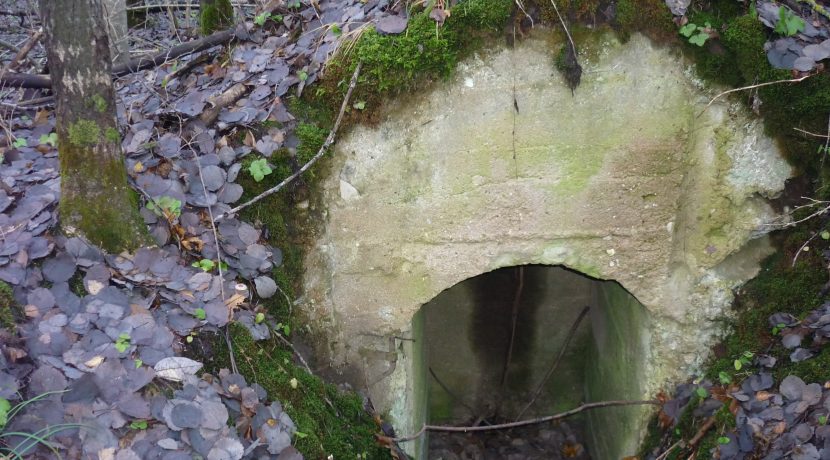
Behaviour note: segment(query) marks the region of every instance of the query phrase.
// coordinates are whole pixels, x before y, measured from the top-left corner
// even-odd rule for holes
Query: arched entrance
[[[649,342],[649,326],[645,308],[616,282],[597,280],[562,267],[529,265],[502,268],[465,280],[446,290],[424,305],[413,321],[421,323],[420,334],[412,339],[423,344],[422,362],[414,366],[426,371],[425,390],[414,388],[414,392],[424,394],[425,418],[431,424],[466,424],[499,423],[547,415],[574,408],[581,403],[605,400],[640,399],[643,395],[642,375]],[[634,453],[640,437],[643,407],[605,408],[567,421],[570,428],[563,430],[548,426],[508,433],[457,436],[455,443],[445,435],[431,435],[425,458],[452,458],[453,454],[461,455],[459,448],[507,458],[518,455],[528,458],[557,458],[563,455],[580,458],[580,450],[587,450],[596,459],[617,458]],[[536,439],[517,439],[513,437],[532,437]]]

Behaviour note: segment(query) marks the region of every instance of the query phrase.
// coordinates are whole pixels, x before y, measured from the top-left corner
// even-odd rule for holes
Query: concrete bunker
[[[545,416],[574,408],[585,402],[639,399],[643,393],[642,376],[650,340],[647,310],[617,282],[594,279],[559,266],[528,265],[502,268],[467,279],[444,291],[423,306],[413,321],[422,323],[414,340],[423,344],[422,363],[414,363],[413,367],[425,373],[426,391],[415,389],[425,395],[425,420],[431,424],[468,425],[481,422],[497,423]],[[636,452],[644,407],[630,406],[591,410],[567,421],[575,434],[569,440],[562,434],[545,433],[541,440],[535,430],[516,433],[516,437],[531,437],[510,445],[511,434],[499,434],[500,442],[478,436],[480,447],[501,458],[561,458],[569,448],[572,459],[585,449],[596,459],[619,458],[621,453]],[[463,443],[431,442],[434,438],[448,435],[433,433],[427,441],[426,458],[454,458],[461,455]]]
[[[511,49],[498,44],[461,62],[453,79],[421,93],[389,103],[378,126],[358,126],[340,140],[310,210],[319,215],[304,261],[305,308],[318,356],[355,386],[367,389],[377,409],[387,415],[402,436],[417,432],[427,417],[428,376],[424,356],[424,324],[416,314],[426,303],[464,280],[505,267],[528,265],[560,266],[625,289],[638,300],[647,314],[608,315],[609,331],[625,330],[635,344],[647,339],[647,347],[625,349],[624,362],[638,361],[637,399],[652,399],[660,390],[695,373],[724,331],[722,318],[729,315],[734,289],[758,273],[759,262],[773,251],[765,235],[777,214],[766,200],[779,194],[792,171],[758,120],[741,105],[722,98],[708,105],[718,90],[704,87],[680,56],[636,34],[624,45],[610,34],[596,32],[591,44],[580,48],[584,71],[581,85],[574,96],[552,65],[562,43],[547,31],[537,30]],[[636,453],[628,446],[609,447],[608,459]],[[408,445],[413,453],[424,452],[424,439]]]

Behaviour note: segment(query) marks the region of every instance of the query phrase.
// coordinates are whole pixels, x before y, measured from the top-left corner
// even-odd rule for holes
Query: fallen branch
[[[696,117],[700,117],[715,101],[721,97],[731,93],[767,86],[784,83],[797,83],[813,76],[815,74],[810,74],[795,79],[781,80],[766,82],[748,86],[738,88],[734,88],[720,93],[711,99],[703,109]]]
[[[214,33],[204,38],[177,45],[166,51],[153,55],[136,58],[124,64],[113,66],[112,73],[115,78],[143,70],[150,69],[176,58],[228,43],[237,36],[236,29],[230,29]],[[18,74],[13,73],[0,77],[0,86],[45,89],[51,88],[52,83],[50,77],[46,75]]]
[[[315,156],[306,163],[297,171],[275,186],[267,190],[248,201],[228,211],[217,217],[217,221],[237,213],[241,210],[275,193],[283,188],[307,170],[323,156],[335,140],[335,135],[341,122],[352,93],[356,85],[362,66],[362,62],[359,62],[352,76],[350,83],[334,125],[330,131],[325,141]]]
[[[204,110],[200,116],[200,120],[207,126],[211,126],[218,117],[222,109],[234,103],[242,97],[247,91],[247,87],[241,83],[237,83],[225,91],[218,95],[210,97],[207,102],[211,106]]]
[[[25,59],[28,54],[34,46],[34,45],[38,43],[42,37],[44,33],[42,28],[33,34],[27,42],[23,45],[18,53],[14,57],[11,62],[7,65],[6,71],[12,70],[16,70],[22,60]]]
[[[547,382],[560,363],[581,322],[589,311],[590,307],[585,306],[580,313],[572,325],[564,342],[555,360],[534,392],[532,398],[528,403],[521,411],[517,417],[517,420],[521,418],[528,409],[534,404],[541,392]]]
[[[409,436],[394,438],[393,441],[398,442],[403,442],[417,439],[427,431],[456,432],[466,433],[506,429],[548,422],[565,418],[582,412],[588,410],[599,408],[638,405],[658,405],[663,404],[657,400],[613,400],[611,401],[603,401],[583,404],[573,409],[563,412],[539,418],[494,425],[482,426],[456,426],[430,425],[426,424],[416,433]]]

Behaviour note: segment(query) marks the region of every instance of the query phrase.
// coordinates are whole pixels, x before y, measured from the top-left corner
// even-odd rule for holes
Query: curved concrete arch
[[[305,296],[313,328],[326,343],[317,348],[358,385],[368,387],[378,409],[390,412],[402,430],[413,428],[418,370],[411,366],[418,350],[405,338],[413,332],[412,318],[424,303],[463,280],[501,267],[530,264],[561,265],[602,280],[616,280],[648,309],[650,342],[643,385],[645,395],[688,375],[705,359],[709,347],[723,333],[715,321],[728,313],[733,289],[756,274],[759,261],[770,252],[763,224],[776,216],[765,200],[779,193],[791,172],[772,141],[763,134],[761,124],[736,103],[720,102],[702,110],[714,93],[702,87],[681,57],[636,35],[624,45],[608,34],[596,33],[582,49],[583,81],[573,96],[552,65],[560,44],[543,30],[511,49],[497,46],[460,64],[455,78],[419,95],[390,103],[383,122],[374,127],[357,127],[338,144],[317,202],[324,203],[323,218],[306,255]]]

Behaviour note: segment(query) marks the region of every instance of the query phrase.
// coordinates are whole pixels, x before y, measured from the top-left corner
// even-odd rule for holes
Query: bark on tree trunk
[[[111,252],[136,248],[150,241],[145,226],[138,213],[135,195],[128,185],[125,166],[115,114],[114,91],[110,74],[111,66],[106,26],[104,22],[101,0],[40,0],[41,16],[46,32],[47,54],[56,101],[56,126],[61,173],[61,195],[59,207],[62,227],[68,233],[80,233],[92,242]]]
[[[218,30],[229,28],[233,22],[233,7],[230,0],[200,0],[200,28],[203,35],[208,35]]]

